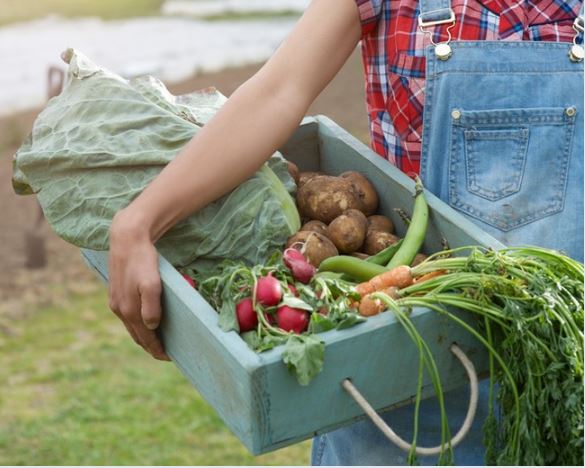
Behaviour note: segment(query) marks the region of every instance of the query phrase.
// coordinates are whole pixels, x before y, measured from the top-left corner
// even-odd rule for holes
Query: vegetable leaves
[[[30,136],[18,151],[14,160],[13,185],[18,194],[36,194],[48,221],[59,236],[76,246],[97,250],[108,250],[109,229],[112,217],[138,196],[142,191],[215,113],[225,101],[225,97],[213,89],[178,97],[171,95],[162,83],[149,76],[128,81],[94,64],[78,52],[69,50],[70,62],[67,82],[62,93],[51,101],[37,119]],[[295,187],[286,162],[281,156],[276,155],[250,178],[231,192],[176,225],[160,239],[156,247],[174,266],[212,273],[223,259],[237,259],[253,264],[267,261],[267,253],[282,246],[288,237],[301,226],[292,195]]]
[[[502,417],[495,417],[493,401],[490,405],[491,414],[485,426],[486,463],[504,465],[570,465],[583,466],[583,434],[584,280],[583,265],[557,252],[537,247],[514,247],[495,252],[471,247],[466,257],[440,258],[440,253],[412,269],[416,276],[435,270],[447,269],[447,274],[409,286],[401,291],[402,298],[396,301],[385,298],[387,305],[397,314],[403,308],[422,306],[443,314],[464,327],[486,345],[491,355],[491,380],[499,384],[497,399]],[[485,330],[485,335],[461,321],[449,311],[449,307],[456,307],[478,316]],[[461,253],[465,247],[449,253]]]
[[[300,385],[308,385],[313,378],[322,370],[325,350],[324,343],[314,336],[310,335],[291,335],[286,342],[283,352],[283,361],[296,376]]]
[[[364,321],[364,317],[358,316],[351,302],[357,298],[352,284],[330,275],[315,275],[309,284],[295,283],[291,271],[284,265],[281,252],[275,251],[263,265],[248,266],[240,262],[226,261],[221,264],[217,276],[195,275],[202,295],[219,313],[219,326],[225,331],[239,331],[235,308],[237,303],[243,299],[253,297],[253,292],[259,278],[270,275],[280,282],[284,294],[279,304],[275,306],[264,306],[256,301],[254,306],[258,319],[258,328],[241,334],[242,339],[256,352],[262,352],[284,344],[282,355],[283,362],[301,385],[307,385],[322,370],[324,363],[324,344],[315,334],[336,329],[342,329],[351,327]],[[287,306],[310,314],[308,330],[301,334],[287,332],[278,327],[278,320],[275,316],[278,308]],[[293,295],[292,291],[296,291],[300,297]]]

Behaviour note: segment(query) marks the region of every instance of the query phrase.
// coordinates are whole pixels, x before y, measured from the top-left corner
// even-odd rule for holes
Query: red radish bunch
[[[236,306],[236,313],[238,324],[239,324],[240,332],[244,332],[253,330],[257,327],[258,323],[258,319],[255,311],[253,305],[252,298],[245,298],[239,302]]]
[[[265,307],[275,306],[279,303],[283,295],[282,288],[279,281],[270,274],[269,275],[258,279],[256,287],[256,301]]]
[[[309,320],[309,315],[306,311],[283,305],[277,309],[276,316],[277,325],[285,331],[291,331],[297,333],[301,333],[308,328]]]
[[[293,248],[289,248],[284,251],[283,256],[284,263],[291,271],[295,279],[305,284],[309,283],[315,274],[317,269],[307,261],[301,252]]]

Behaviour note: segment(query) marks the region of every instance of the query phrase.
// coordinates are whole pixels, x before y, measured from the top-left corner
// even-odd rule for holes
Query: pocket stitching
[[[465,150],[465,159],[467,174],[467,185],[468,191],[476,195],[491,201],[499,200],[519,192],[522,182],[525,168],[529,134],[529,127],[521,127],[517,130],[495,131],[490,131],[482,132],[476,129],[463,131],[463,138]],[[474,140],[518,140],[518,148],[515,155],[509,159],[518,166],[518,174],[507,188],[503,188],[497,191],[493,191],[483,188],[477,183],[476,172],[471,163],[478,159],[473,155],[477,152],[472,150],[467,137],[468,134],[477,134],[477,138],[471,138]],[[488,139],[487,133],[491,134]]]

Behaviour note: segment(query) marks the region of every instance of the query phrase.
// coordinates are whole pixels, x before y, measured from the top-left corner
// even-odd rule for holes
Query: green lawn
[[[105,291],[101,289],[99,293],[77,298],[64,308],[45,309],[11,325],[17,333],[9,338],[0,334],[0,465],[284,465],[308,464],[311,444],[307,442],[256,458],[251,456],[174,366],[152,360],[130,340],[123,327],[107,308]]]
[[[0,25],[43,17],[49,14],[57,14],[68,17],[85,16],[98,16],[104,19],[114,19],[158,14],[164,0],[0,0]]]
[[[230,12],[214,15],[205,16],[201,18],[207,21],[243,21],[256,20],[280,18],[297,18],[301,16],[299,12],[292,10],[283,10],[279,11],[253,12]]]
[[[50,14],[56,14],[67,17],[97,16],[107,20],[134,17],[155,15],[159,14],[164,0],[26,0],[0,0],[0,26],[7,24],[44,17]],[[233,13],[228,12],[224,14],[213,15],[203,18],[210,21],[271,19],[277,17],[296,17],[301,16],[297,11],[283,10],[275,12]]]

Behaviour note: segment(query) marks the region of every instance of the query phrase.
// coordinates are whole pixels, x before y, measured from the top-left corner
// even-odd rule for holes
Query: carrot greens
[[[496,400],[491,399],[489,409],[490,415],[484,427],[486,449],[486,463],[514,465],[583,465],[583,334],[584,304],[583,265],[557,252],[537,247],[517,247],[494,251],[470,246],[436,254],[411,270],[416,278],[433,271],[445,270],[446,274],[413,284],[401,290],[397,301],[384,294],[376,293],[396,316],[421,350],[420,338],[405,312],[415,307],[424,307],[446,316],[466,329],[485,345],[490,354],[490,393]],[[454,307],[478,316],[483,329],[472,327],[451,312]],[[421,355],[433,381],[437,378],[429,355]],[[446,252],[463,256],[445,258]]]

